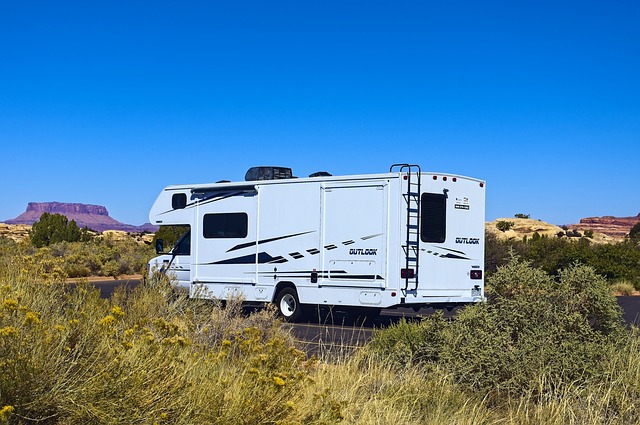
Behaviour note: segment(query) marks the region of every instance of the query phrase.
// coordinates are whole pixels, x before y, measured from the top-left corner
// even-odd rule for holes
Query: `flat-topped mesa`
[[[86,214],[102,216],[110,216],[105,206],[76,203],[48,202],[39,203],[35,202],[30,202],[27,206],[26,212],[35,212],[41,214],[45,212],[52,214],[72,215],[77,214]]]
[[[142,232],[155,232],[158,226],[153,226],[148,223],[141,226],[135,226],[122,223],[110,217],[108,212],[105,206],[76,203],[50,202],[29,202],[26,211],[15,218],[10,220],[6,220],[5,223],[15,225],[19,224],[30,225],[38,221],[43,213],[56,214],[60,214],[65,216],[70,220],[74,220],[79,227],[87,227],[92,230],[99,232],[107,230],[115,230],[133,233]]]

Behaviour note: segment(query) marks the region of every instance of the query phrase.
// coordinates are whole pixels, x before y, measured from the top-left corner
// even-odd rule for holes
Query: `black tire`
[[[286,287],[279,291],[275,299],[276,307],[280,316],[287,322],[295,322],[302,318],[302,308],[296,290],[290,287]]]

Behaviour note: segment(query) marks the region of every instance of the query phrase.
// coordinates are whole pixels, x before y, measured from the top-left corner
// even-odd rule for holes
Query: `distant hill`
[[[536,233],[541,236],[555,237],[559,232],[576,231],[583,235],[587,229],[593,232],[592,242],[610,243],[623,240],[629,233],[631,229],[636,223],[640,222],[640,214],[636,217],[618,218],[609,216],[603,217],[594,217],[581,219],[579,224],[575,224],[559,226],[551,224],[538,220],[518,218],[499,218],[492,222],[486,223],[486,230],[501,239],[521,239],[524,237],[531,238]],[[511,227],[505,231],[498,230],[497,224],[502,221],[511,222]]]
[[[31,225],[39,220],[41,215],[45,212],[52,214],[61,214],[65,216],[70,220],[75,220],[76,224],[81,228],[86,227],[97,232],[102,232],[108,230],[115,230],[133,233],[148,232],[154,232],[159,228],[148,223],[141,226],[130,225],[122,223],[110,217],[108,211],[104,206],[75,203],[47,202],[41,203],[30,202],[27,206],[27,210],[16,218],[3,222],[7,224],[18,225],[18,224],[27,225]]]

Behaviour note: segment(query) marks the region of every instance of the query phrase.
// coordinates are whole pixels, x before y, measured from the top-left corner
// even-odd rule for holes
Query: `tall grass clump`
[[[369,355],[387,361],[401,369],[423,367],[442,371],[449,375],[458,388],[482,398],[495,409],[502,409],[505,416],[513,423],[556,423],[637,423],[640,419],[638,411],[640,404],[638,332],[624,327],[620,309],[605,279],[595,273],[591,267],[574,264],[560,271],[557,279],[516,257],[504,266],[499,267],[488,282],[489,299],[486,303],[470,306],[459,312],[454,321],[447,321],[440,315],[431,316],[416,324],[404,322],[378,332],[368,347]]]
[[[213,302],[195,301],[173,294],[170,283],[160,275],[130,293],[120,290],[110,299],[101,299],[98,291],[84,281],[70,286],[60,280],[44,280],[38,273],[27,274],[15,268],[2,268],[0,275],[0,423],[128,424],[143,423],[193,423],[250,424],[269,423],[316,414],[316,408],[303,412],[295,409],[298,391],[310,378],[314,363],[293,347],[290,335],[281,329],[272,310],[265,310],[243,319],[235,303],[225,309]]]

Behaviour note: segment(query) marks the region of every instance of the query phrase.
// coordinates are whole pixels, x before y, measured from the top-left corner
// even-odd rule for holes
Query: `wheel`
[[[287,322],[294,322],[298,320],[302,317],[302,312],[300,303],[295,289],[290,287],[286,287],[280,290],[276,298],[275,303],[279,313]]]

